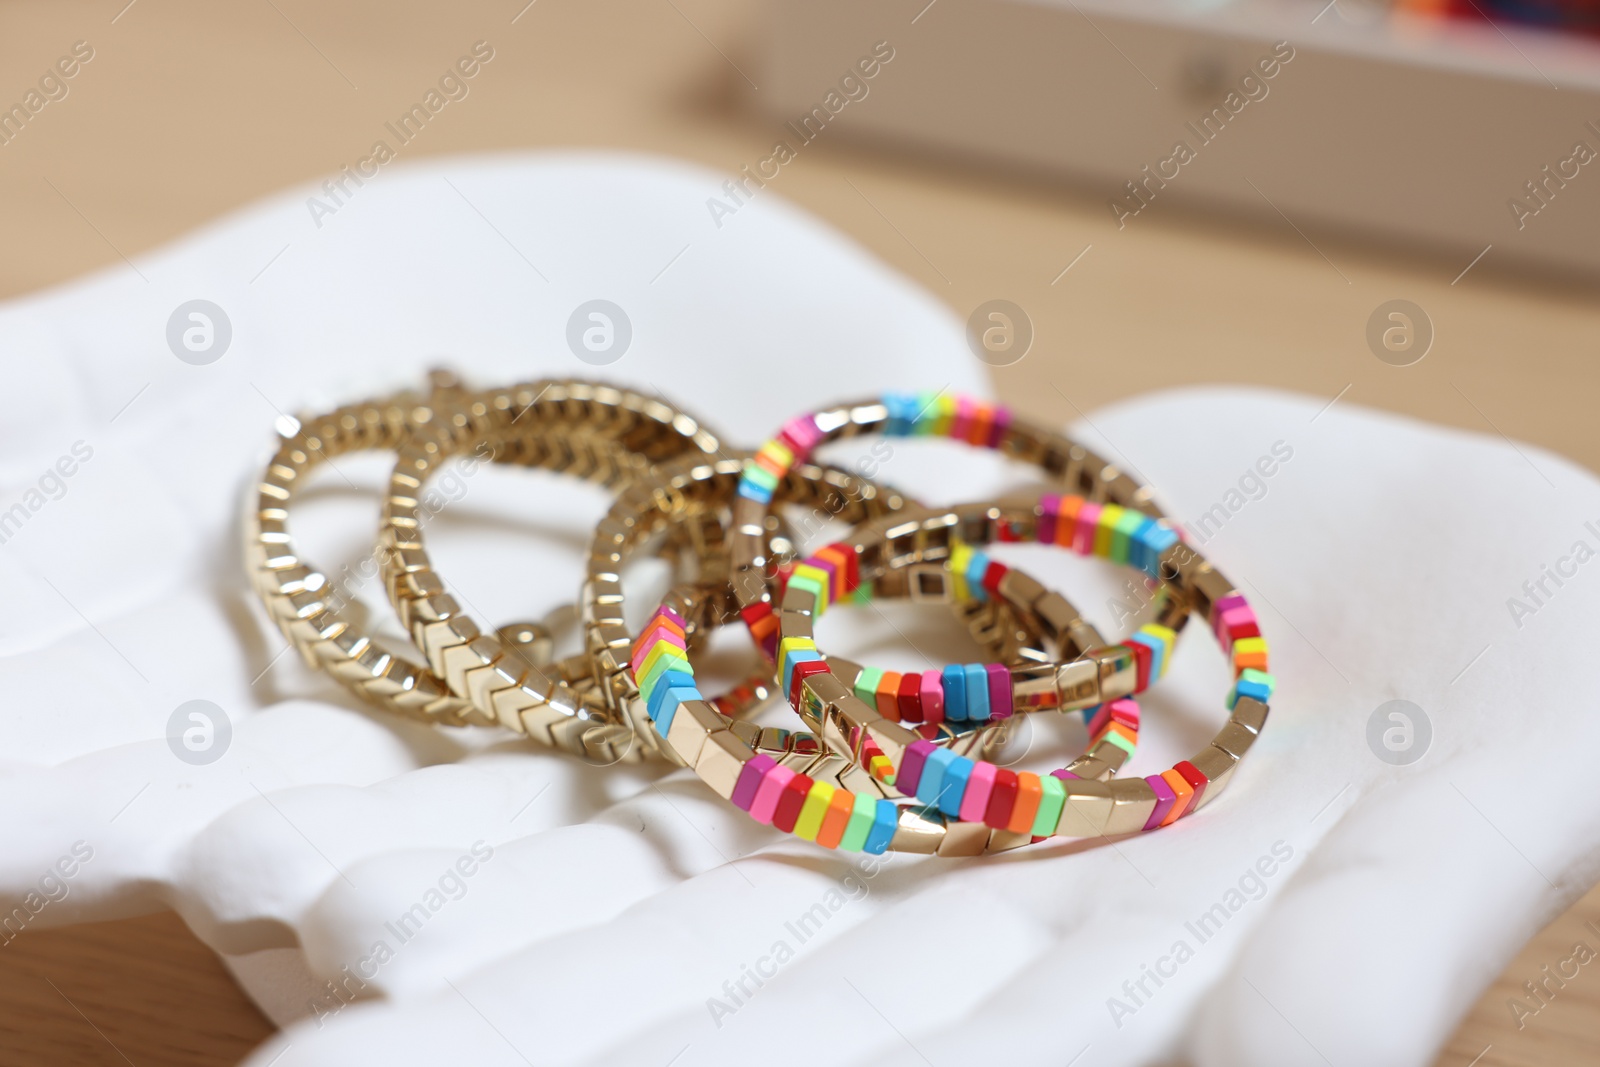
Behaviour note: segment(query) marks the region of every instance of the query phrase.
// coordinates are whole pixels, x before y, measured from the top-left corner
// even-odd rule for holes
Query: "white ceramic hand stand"
[[[747,447],[808,406],[898,388],[988,390],[954,315],[769,190],[717,227],[704,207],[722,176],[654,160],[583,155],[473,159],[387,172],[316,227],[300,193],[267,203],[128,267],[0,308],[13,387],[0,397],[0,504],[22,503],[0,547],[0,664],[10,705],[0,720],[0,800],[15,816],[0,831],[0,887],[36,927],[175,906],[287,1030],[250,1059],[254,1066],[435,1063],[1060,1062],[1137,1065],[1173,1056],[1211,1065],[1423,1064],[1515,949],[1595,879],[1600,805],[1581,760],[1598,743],[1595,603],[1600,543],[1600,482],[1557,456],[1325,401],[1246,390],[1188,390],[1127,401],[1077,429],[1154,483],[1177,519],[1209,517],[1204,550],[1252,597],[1271,643],[1279,689],[1270,726],[1222,799],[1174,828],[1107,846],[1057,844],[971,862],[893,858],[872,865],[758,828],[683,772],[590,767],[487,731],[437,731],[370,712],[300,664],[264,620],[241,575],[237,515],[280,413],[418,384],[426,366],[450,364],[475,383],[595,373],[668,394]],[[547,476],[486,468],[463,487],[434,530],[441,570],[488,622],[537,617],[570,600],[600,492]],[[1221,722],[1225,663],[1195,626],[1147,707],[1137,773],[1154,773],[1203,743]],[[351,457],[325,473],[294,525],[310,557],[336,573],[369,553],[385,458]],[[936,502],[983,497],[1019,474],[940,442],[899,443],[878,476]],[[621,360],[599,369],[577,360],[564,341],[572,310],[599,297],[626,310],[634,336]],[[1091,563],[1017,550],[1026,567],[1062,585],[1108,630],[1119,578]],[[199,298],[222,308],[232,336],[212,363],[180,360],[167,338],[173,312]],[[225,751],[210,764],[168,739],[169,719],[188,700],[211,701],[227,720]],[[875,631],[840,611],[827,636],[843,648]],[[1389,700],[1412,701],[1422,718],[1370,721]],[[646,568],[637,587],[641,616],[662,577]],[[1271,477],[1245,478],[1281,442]],[[1029,359],[1056,359],[1046,337]]]

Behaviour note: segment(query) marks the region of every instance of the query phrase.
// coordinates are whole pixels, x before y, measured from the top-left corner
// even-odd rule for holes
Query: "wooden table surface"
[[[328,174],[365,153],[385,121],[407,108],[473,41],[488,40],[497,53],[470,91],[405,150],[407,159],[448,152],[557,146],[621,147],[688,158],[730,172],[768,156],[779,125],[752,105],[759,6],[739,0],[480,0],[443,4],[271,0],[221,4],[184,0],[13,0],[0,8],[0,103],[20,95],[80,39],[95,51],[58,99],[0,150],[0,297],[28,293],[147,250],[259,197]],[[831,222],[967,315],[980,301],[1000,296],[1024,307],[1036,327],[1035,351],[997,374],[999,392],[1022,411],[1053,421],[1151,387],[1199,382],[1252,382],[1409,413],[1436,422],[1528,440],[1600,469],[1600,437],[1591,430],[1600,306],[1591,291],[1557,280],[1500,276],[1491,256],[1453,283],[1465,266],[1277,224],[1214,220],[1156,204],[1137,228],[1117,234],[1098,196],[952,164],[890,154],[849,142],[847,130],[813,144],[771,187]],[[271,1031],[206,948],[171,913],[53,931],[31,931],[0,950],[0,1063],[218,1064],[234,1062]],[[1600,981],[1587,970],[1519,1031],[1506,999],[1600,923],[1600,893],[1592,893],[1538,936],[1478,1003],[1439,1059],[1440,1065],[1561,1065],[1600,1062]],[[1432,353],[1404,370],[1382,364],[1365,348],[1363,326],[1376,305],[1398,296],[1420,303],[1438,330]]]

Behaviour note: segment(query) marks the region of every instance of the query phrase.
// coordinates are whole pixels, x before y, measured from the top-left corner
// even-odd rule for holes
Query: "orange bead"
[[[844,552],[831,546],[826,546],[814,553],[814,557],[835,565],[834,579],[830,591],[830,598],[835,601],[841,600],[852,591],[848,582],[848,558]]]
[[[845,832],[854,807],[855,795],[844,789],[836,789],[823,818],[815,843],[827,848],[837,847]]]
[[[1268,653],[1263,650],[1255,650],[1235,653],[1233,660],[1236,674],[1245,669],[1253,669],[1266,671],[1268,667]]]
[[[767,455],[764,449],[756,453],[754,461],[758,466],[770,473],[780,480],[786,476],[788,472],[779,462],[778,458]]]
[[[1107,733],[1115,733],[1132,743],[1136,745],[1138,741],[1138,735],[1137,731],[1118,721],[1110,720],[1098,736],[1102,737]]]
[[[981,447],[986,446],[993,427],[994,419],[994,409],[988,404],[979,404],[974,412],[969,431],[966,439],[967,443]]]
[[[1078,514],[1082,499],[1075,496],[1061,496],[1056,527],[1055,544],[1070,548],[1076,527]]]
[[[899,673],[885,671],[880,679],[876,693],[876,704],[878,713],[885,718],[895,722],[901,721],[898,703],[898,691],[902,677]]]
[[[1006,829],[1016,833],[1030,833],[1042,798],[1043,787],[1038,774],[1024,771],[1017,774],[1017,794],[1011,817]]]
[[[1176,795],[1176,799],[1160,825],[1166,827],[1182,816],[1187,810],[1194,797],[1194,789],[1176,769],[1169,769],[1160,775]]]

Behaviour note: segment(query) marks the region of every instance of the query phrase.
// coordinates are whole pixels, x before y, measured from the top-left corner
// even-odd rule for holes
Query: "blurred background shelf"
[[[1064,180],[1103,198],[1112,229],[1134,228],[1175,203],[1289,221],[1310,233],[1339,233],[1412,248],[1466,265],[1482,253],[1524,269],[1600,277],[1600,38],[1477,20],[1433,17],[1356,0],[889,0],[773,0],[767,6],[756,98],[766,115],[795,124],[818,108],[837,120],[826,136],[899,145],[988,166]],[[831,115],[823,102],[830,90],[849,100],[840,80],[880,40],[895,48],[894,59],[865,86],[873,105]],[[1573,156],[1579,141],[1587,147],[1587,164]]]

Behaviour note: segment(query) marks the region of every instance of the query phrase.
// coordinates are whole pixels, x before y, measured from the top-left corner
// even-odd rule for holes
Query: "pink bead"
[[[740,810],[749,811],[761,784],[767,774],[776,764],[770,757],[764,754],[758,754],[743,766],[730,799]]]
[[[811,415],[805,415],[793,419],[783,427],[782,433],[796,446],[793,450],[796,461],[805,458],[821,439],[822,433]]]
[[[1225,645],[1230,643],[1227,636],[1228,630],[1237,624],[1257,621],[1254,611],[1247,605],[1240,605],[1215,614],[1214,632],[1219,642]]]
[[[986,812],[994,780],[998,769],[995,764],[985,761],[976,761],[969,778],[959,811],[959,818],[966,822],[982,822]]]
[[[906,796],[915,795],[927,758],[937,748],[931,742],[924,739],[912,743],[904,753],[895,783],[897,789]]]
[[[1043,544],[1055,544],[1058,525],[1061,497],[1055,494],[1046,494],[1040,497],[1040,516],[1036,528],[1036,540]]]
[[[1104,704],[1099,707],[1096,714],[1087,725],[1088,734],[1092,738],[1098,735],[1111,719],[1111,709],[1109,704]]]
[[[1004,664],[985,664],[988,681],[991,719],[1003,719],[1011,717],[1014,705],[1012,676],[1009,669]]]
[[[1210,618],[1215,632],[1222,633],[1218,628],[1223,617],[1227,612],[1240,607],[1249,607],[1248,603],[1242,595],[1236,593],[1223,598],[1212,605]]]
[[[950,429],[949,436],[954,439],[965,441],[971,433],[973,422],[978,410],[977,402],[972,398],[960,393],[956,398],[956,413]]]
[[[755,798],[751,804],[749,814],[759,822],[770,825],[774,816],[778,802],[785,787],[795,776],[795,772],[790,768],[780,765],[775,765],[767,773],[756,792]]]
[[[941,723],[945,721],[944,706],[944,697],[941,671],[926,671],[921,674],[920,692],[924,723]]]
[[[1088,556],[1093,554],[1095,537],[1102,508],[1099,504],[1086,501],[1079,508],[1077,524],[1073,534],[1072,549],[1082,555]]]
[[[1147,776],[1145,780],[1156,794],[1157,803],[1143,830],[1148,831],[1160,826],[1176,800],[1176,794],[1161,775]]]
[[[666,630],[659,630],[652,639],[636,650],[631,660],[631,665],[636,674],[640,666],[657,644],[664,641],[668,644],[687,652],[685,641],[676,634]]]
[[[1120,723],[1135,731],[1139,728],[1140,714],[1137,702],[1131,698],[1122,698],[1100,706],[1096,714],[1089,723],[1087,729],[1091,738],[1096,737],[1112,722]]]

